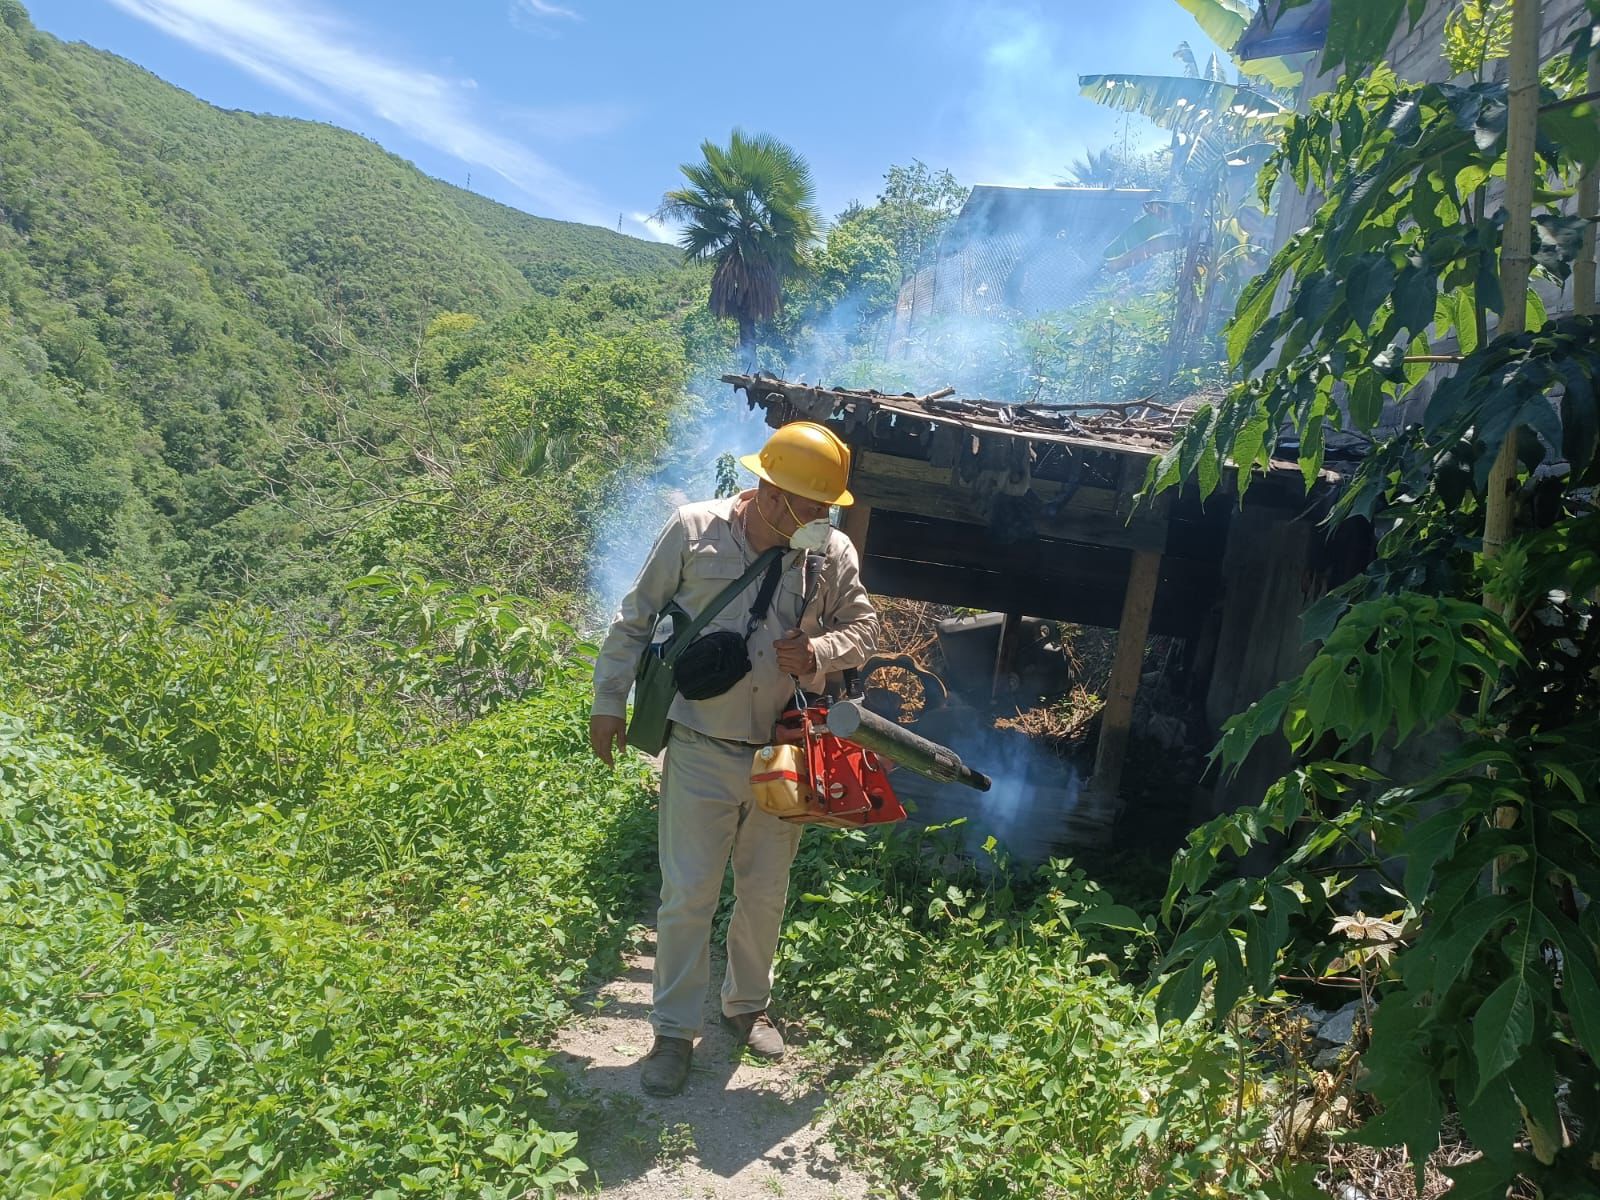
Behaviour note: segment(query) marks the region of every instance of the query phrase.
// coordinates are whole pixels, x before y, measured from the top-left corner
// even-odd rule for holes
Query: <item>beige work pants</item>
[[[659,811],[659,844],[662,887],[658,920],[652,1023],[659,1035],[692,1039],[699,1032],[710,969],[710,932],[731,852],[735,903],[726,939],[727,967],[721,990],[721,1011],[729,1016],[766,1009],[770,997],[773,963],[787,892],[789,871],[803,829],[760,810],[753,801],[749,779],[755,747],[719,741],[674,723],[665,755]]]

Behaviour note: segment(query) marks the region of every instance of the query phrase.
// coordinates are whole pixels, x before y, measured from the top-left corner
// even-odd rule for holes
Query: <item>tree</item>
[[[738,322],[740,353],[746,364],[754,364],[757,322],[770,321],[781,309],[785,281],[807,269],[809,254],[818,237],[819,221],[810,169],[798,152],[768,134],[749,135],[735,128],[726,149],[709,140],[702,143],[702,161],[681,166],[689,186],[665,193],[658,216],[684,224],[679,243],[688,258],[715,261],[708,306],[715,315]]]
[[[1366,518],[1384,532],[1374,564],[1305,613],[1307,638],[1321,646],[1305,670],[1228,723],[1215,757],[1232,768],[1262,739],[1282,735],[1305,761],[1256,806],[1220,817],[1195,833],[1174,867],[1165,911],[1179,934],[1162,962],[1164,1014],[1184,1017],[1212,978],[1220,1020],[1250,987],[1269,995],[1285,956],[1318,974],[1351,960],[1347,895],[1362,889],[1389,913],[1389,954],[1362,970],[1363,992],[1376,996],[1360,1083],[1382,1107],[1357,1135],[1366,1145],[1407,1145],[1420,1176],[1452,1109],[1482,1158],[1447,1169],[1461,1195],[1498,1197],[1531,1184],[1541,1196],[1592,1195],[1600,1100],[1600,910],[1581,899],[1600,890],[1600,591],[1600,323],[1588,310],[1594,245],[1584,216],[1563,212],[1564,187],[1600,161],[1600,117],[1593,100],[1595,24],[1579,29],[1569,57],[1546,67],[1543,95],[1537,85],[1538,0],[1514,0],[1511,82],[1413,85],[1380,64],[1403,8],[1378,21],[1365,0],[1335,0],[1326,62],[1345,64],[1346,77],[1293,124],[1261,183],[1266,193],[1281,172],[1327,199],[1242,295],[1226,337],[1235,368],[1248,377],[1216,409],[1202,408],[1152,476],[1157,490],[1192,476],[1206,494],[1236,468],[1240,491],[1280,448],[1279,429],[1290,426],[1308,481],[1319,471],[1329,431],[1354,431],[1374,443],[1331,519]],[[1529,262],[1550,281],[1580,280],[1580,313],[1550,321],[1528,282]],[[1246,878],[1229,866],[1233,855],[1278,838],[1285,855],[1264,877]],[[1385,429],[1386,406],[1427,397],[1411,426]],[[1440,357],[1453,373],[1416,393]],[[1461,353],[1432,353],[1451,338]]]
[[[970,189],[959,184],[949,169],[934,171],[918,159],[907,166],[891,165],[875,205],[867,211],[876,226],[894,245],[900,260],[902,279],[908,278],[929,261],[940,238],[966,202]]]

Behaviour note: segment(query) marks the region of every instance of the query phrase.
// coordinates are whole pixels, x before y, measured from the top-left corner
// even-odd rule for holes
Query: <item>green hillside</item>
[[[658,271],[675,261],[672,249],[595,228],[532,217],[432,179],[363,138],[327,125],[218,110],[115,56],[38,32],[17,0],[0,0],[0,509],[69,554],[110,559],[164,583],[191,569],[207,533],[273,488],[266,445],[300,418],[308,396],[372,375],[349,352],[352,342],[384,351],[413,344],[430,316],[448,310],[503,316],[572,281]]]

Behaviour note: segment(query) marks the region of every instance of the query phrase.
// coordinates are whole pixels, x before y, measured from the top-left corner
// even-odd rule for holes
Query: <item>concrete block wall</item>
[[[1403,17],[1386,57],[1401,79],[1419,82],[1444,82],[1452,80],[1448,62],[1442,52],[1444,27],[1449,14],[1455,7],[1455,0],[1432,0],[1414,28],[1408,28]],[[1585,0],[1545,0],[1540,59],[1546,61],[1561,53],[1574,31],[1587,20]],[[1280,246],[1296,231],[1308,225],[1312,215],[1324,198],[1315,191],[1308,194],[1287,191],[1281,199],[1275,222],[1275,244]],[[1309,67],[1298,100],[1303,112],[1313,98],[1332,91],[1338,76],[1321,72],[1318,64]],[[1541,296],[1551,312],[1570,307],[1570,299],[1563,299],[1554,288],[1541,288]],[[1504,79],[1507,64],[1504,59],[1490,64],[1490,78]],[[1471,82],[1470,76],[1458,76],[1453,81],[1464,84]],[[1280,293],[1280,304],[1287,293]]]

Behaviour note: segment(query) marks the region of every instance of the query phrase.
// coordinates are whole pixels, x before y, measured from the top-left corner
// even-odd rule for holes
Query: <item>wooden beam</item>
[[[955,467],[938,467],[925,460],[863,450],[857,457],[851,479],[853,492],[860,480],[902,482],[933,490],[956,489],[965,494],[972,490],[957,480]],[[1118,507],[1116,489],[1086,482],[1077,488],[1070,500],[1070,507],[1085,512],[1111,513]],[[1030,489],[1046,502],[1056,499],[1068,485],[1059,481],[1035,477],[1029,480]],[[1120,466],[1107,474],[1115,474],[1119,482],[1122,478]],[[1135,463],[1142,472],[1143,463]]]
[[[1117,628],[1132,556],[1128,549],[1078,542],[1032,539],[1000,546],[985,527],[877,508],[873,513],[862,566],[865,587],[877,594]],[[1150,625],[1154,633],[1186,637],[1195,635],[1214,602],[1222,578],[1217,560],[1168,554],[1161,557],[1160,582]]]
[[[1151,551],[1138,551],[1133,554],[1123,603],[1116,647],[1097,748],[1091,791],[1105,799],[1117,796],[1128,741],[1135,698],[1141,674],[1162,557]]]
[[[1115,629],[1120,616],[1125,568],[1114,576],[1089,582],[1069,570],[1023,573],[890,558],[870,552],[863,568],[863,584],[873,594],[988,611],[1004,611],[1014,608],[1036,617]],[[1214,601],[1218,585],[1215,577],[1181,571],[1161,585],[1151,620],[1151,634],[1188,638],[1199,634],[1202,620]]]
[[[919,514],[988,528],[991,518],[991,501],[953,479],[952,470],[893,456],[864,453],[852,474],[851,489],[858,501],[872,508]],[[1141,510],[1130,517],[1117,511],[1117,493],[1109,489],[1086,486],[1076,489],[1053,516],[1041,512],[1034,524],[1036,535],[1120,548],[1160,550],[1165,547],[1168,531],[1163,498],[1161,511]],[[1046,504],[1059,497],[1065,485],[1051,481],[1033,480],[1031,488]]]

